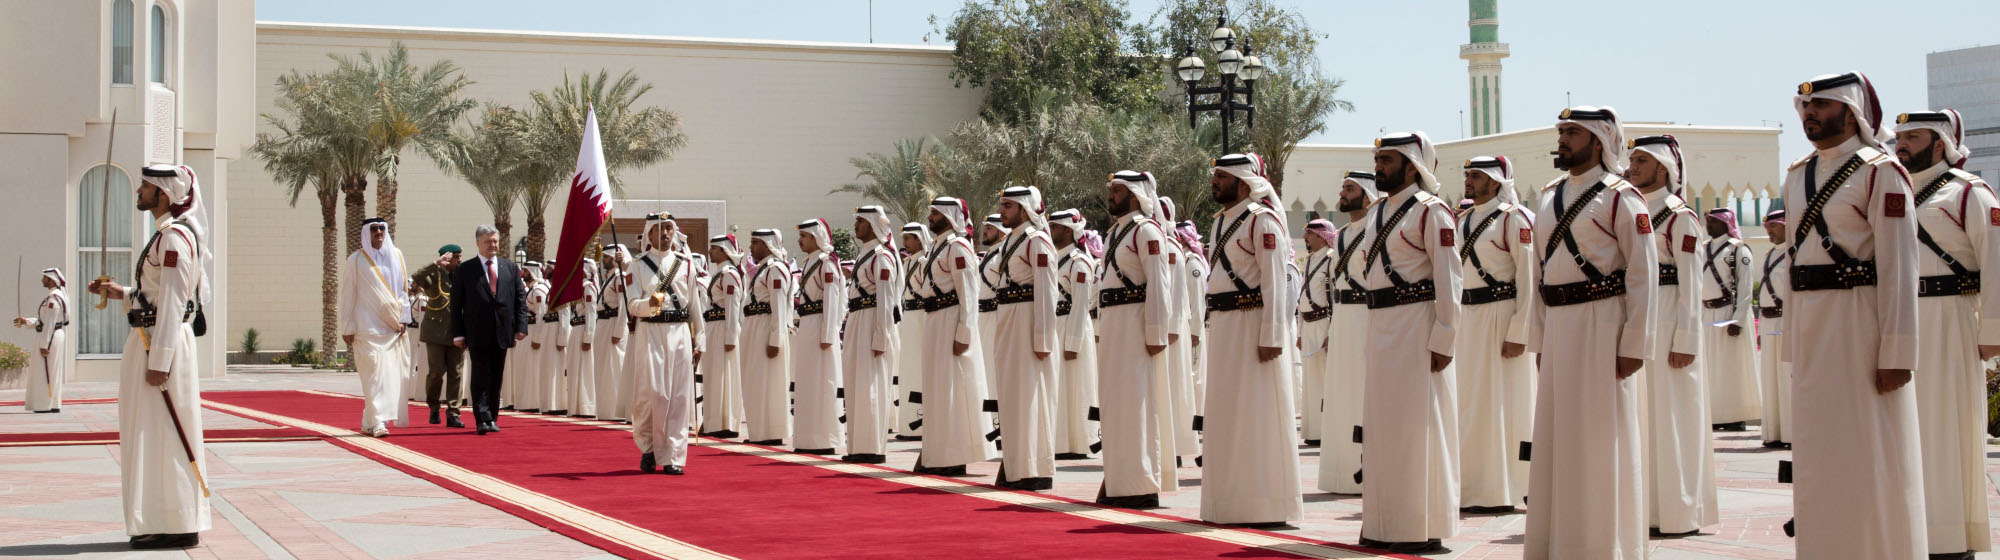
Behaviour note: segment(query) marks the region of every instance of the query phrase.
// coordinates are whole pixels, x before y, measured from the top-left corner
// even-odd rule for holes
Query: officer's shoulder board
[[[1541,190],[1545,192],[1551,191],[1563,183],[1565,179],[1564,177],[1559,177],[1546,184]]]
[[[1896,161],[1887,153],[1870,146],[1864,146],[1855,153],[1861,158],[1865,165],[1881,165],[1885,163],[1893,163]]]
[[[1978,176],[1972,173],[1956,168],[1948,168],[1946,172],[1951,175],[1954,179],[1971,185],[1977,185],[1986,186],[1983,180]]]
[[[1787,172],[1796,170],[1807,164],[1812,159],[1813,155],[1806,155],[1808,156],[1803,156],[1793,162],[1787,166]]]

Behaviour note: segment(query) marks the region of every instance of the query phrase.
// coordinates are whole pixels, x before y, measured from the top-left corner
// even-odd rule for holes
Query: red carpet
[[[93,445],[116,444],[120,435],[116,432],[47,432],[41,433],[0,433],[0,447],[75,445]],[[242,429],[212,429],[204,431],[204,442],[281,441],[319,439],[319,434],[299,428],[274,426],[270,428]]]
[[[1067,502],[1037,507],[974,496],[969,493],[1031,503],[1062,499],[1038,494],[1021,494],[947,479],[869,468],[850,473],[798,462],[801,457],[768,449],[744,454],[705,446],[692,447],[687,477],[639,473],[638,454],[628,432],[555,419],[502,417],[502,432],[481,437],[468,430],[419,425],[395,430],[387,440],[339,436],[329,441],[581,541],[626,556],[785,558],[1039,557],[1156,558],[1238,557],[1247,558],[1368,557],[1347,546],[1310,543],[1270,533],[1198,525],[1179,519]],[[265,421],[286,422],[266,415],[280,415],[322,426],[302,426],[315,431],[353,430],[362,404],[354,398],[294,391],[209,393],[204,396],[217,409]],[[667,553],[652,542],[690,545]]]
[[[65,399],[61,402],[65,405],[90,404],[102,404],[117,403],[117,398],[90,398],[86,399]],[[25,401],[0,401],[0,407],[8,407],[25,406]]]

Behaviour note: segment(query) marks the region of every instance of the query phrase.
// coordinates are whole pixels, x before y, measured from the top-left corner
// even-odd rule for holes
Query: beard
[[[1363,200],[1359,199],[1355,199],[1351,200],[1346,198],[1342,198],[1337,202],[1336,209],[1341,212],[1346,213],[1355,212],[1364,209],[1366,206]]]
[[[929,231],[935,235],[940,235],[950,231],[951,226],[948,220],[934,219],[929,222]]]
[[[1928,169],[1937,163],[1937,158],[1933,157],[1932,151],[1928,147],[1920,152],[1914,153],[1904,156],[1899,151],[1899,155],[1903,161],[1905,168],[1913,172]]]
[[[1126,197],[1115,199],[1109,205],[1111,213],[1115,216],[1122,216],[1135,210],[1137,205],[1136,197],[1132,196],[1126,196]]]
[[[1829,121],[1808,120],[1806,124],[1816,125],[1816,129],[1812,126],[1803,127],[1809,140],[1816,141],[1837,137],[1848,133],[1848,128],[1845,116]]]
[[[1563,151],[1559,150],[1554,159],[1554,167],[1565,171],[1585,167],[1591,163],[1585,154],[1580,153],[1577,151]]]

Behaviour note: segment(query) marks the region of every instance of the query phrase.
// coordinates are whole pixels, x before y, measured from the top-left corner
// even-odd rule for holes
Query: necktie
[[[488,274],[489,286],[489,290],[492,295],[497,296],[497,269],[493,258],[484,259]]]

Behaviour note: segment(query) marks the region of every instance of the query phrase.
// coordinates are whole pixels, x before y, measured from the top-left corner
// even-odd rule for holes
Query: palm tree
[[[857,178],[867,178],[866,182],[849,183],[833,189],[829,193],[853,193],[880,204],[897,215],[913,221],[923,221],[928,214],[928,207],[936,192],[929,180],[933,169],[939,162],[943,145],[934,138],[923,137],[897,141],[894,154],[871,153],[863,157],[850,158],[850,164],[858,169]]]
[[[1285,166],[1296,144],[1308,136],[1326,131],[1326,116],[1335,111],[1353,111],[1353,103],[1335,96],[1345,81],[1314,76],[1300,77],[1282,77],[1264,80],[1257,95],[1257,110],[1255,126],[1249,127],[1246,139],[1251,149],[1265,156],[1267,173],[1273,185],[1282,190]]]
[[[299,130],[298,122],[265,113],[262,117],[275,132],[259,133],[250,151],[264,161],[265,168],[279,185],[286,189],[289,204],[295,207],[301,194],[310,185],[318,201],[322,223],[321,231],[322,257],[322,297],[321,348],[333,348],[336,333],[338,276],[336,211],[339,194],[338,166],[330,150]],[[278,107],[300,121],[304,120],[299,114],[300,102],[289,94],[304,92],[304,88],[281,88],[282,93],[277,102]]]
[[[311,139],[311,144],[323,152],[330,165],[342,198],[344,212],[343,221],[347,252],[358,251],[360,223],[365,216],[365,201],[369,174],[377,168],[384,149],[369,133],[376,103],[374,82],[369,69],[351,64],[340,64],[334,69],[320,74],[307,74],[294,70],[276,80],[279,96],[288,100],[289,108],[284,107],[296,120],[294,130],[297,135]]]
[[[487,105],[480,121],[454,137],[445,151],[444,168],[467,181],[481,196],[491,210],[493,225],[499,231],[501,247],[511,247],[511,215],[526,185],[519,176],[520,168],[514,163],[523,149],[518,124],[521,119],[519,111],[505,106]]]
[[[402,151],[413,147],[420,154],[435,162],[443,162],[453,123],[478,103],[460,96],[463,89],[472,84],[451,60],[441,60],[421,69],[413,65],[403,44],[398,42],[380,59],[364,50],[355,58],[335,56],[340,71],[371,79],[373,83],[371,117],[367,125],[367,134],[370,140],[382,148],[382,156],[376,163],[376,215],[386,220],[393,231],[396,225],[399,163]]]
[[[539,179],[521,194],[528,214],[527,251],[531,259],[541,259],[546,241],[544,213],[553,194],[566,191],[580,146],[586,117],[594,108],[598,120],[601,140],[614,196],[622,197],[626,193],[619,175],[622,170],[648,166],[668,159],[687,142],[677,115],[663,107],[637,107],[637,101],[654,87],[628,70],[614,80],[602,69],[594,75],[586,73],[573,80],[566,73],[561,87],[531,93],[532,110],[525,130],[527,140],[526,159],[533,160],[521,170],[525,178]]]

